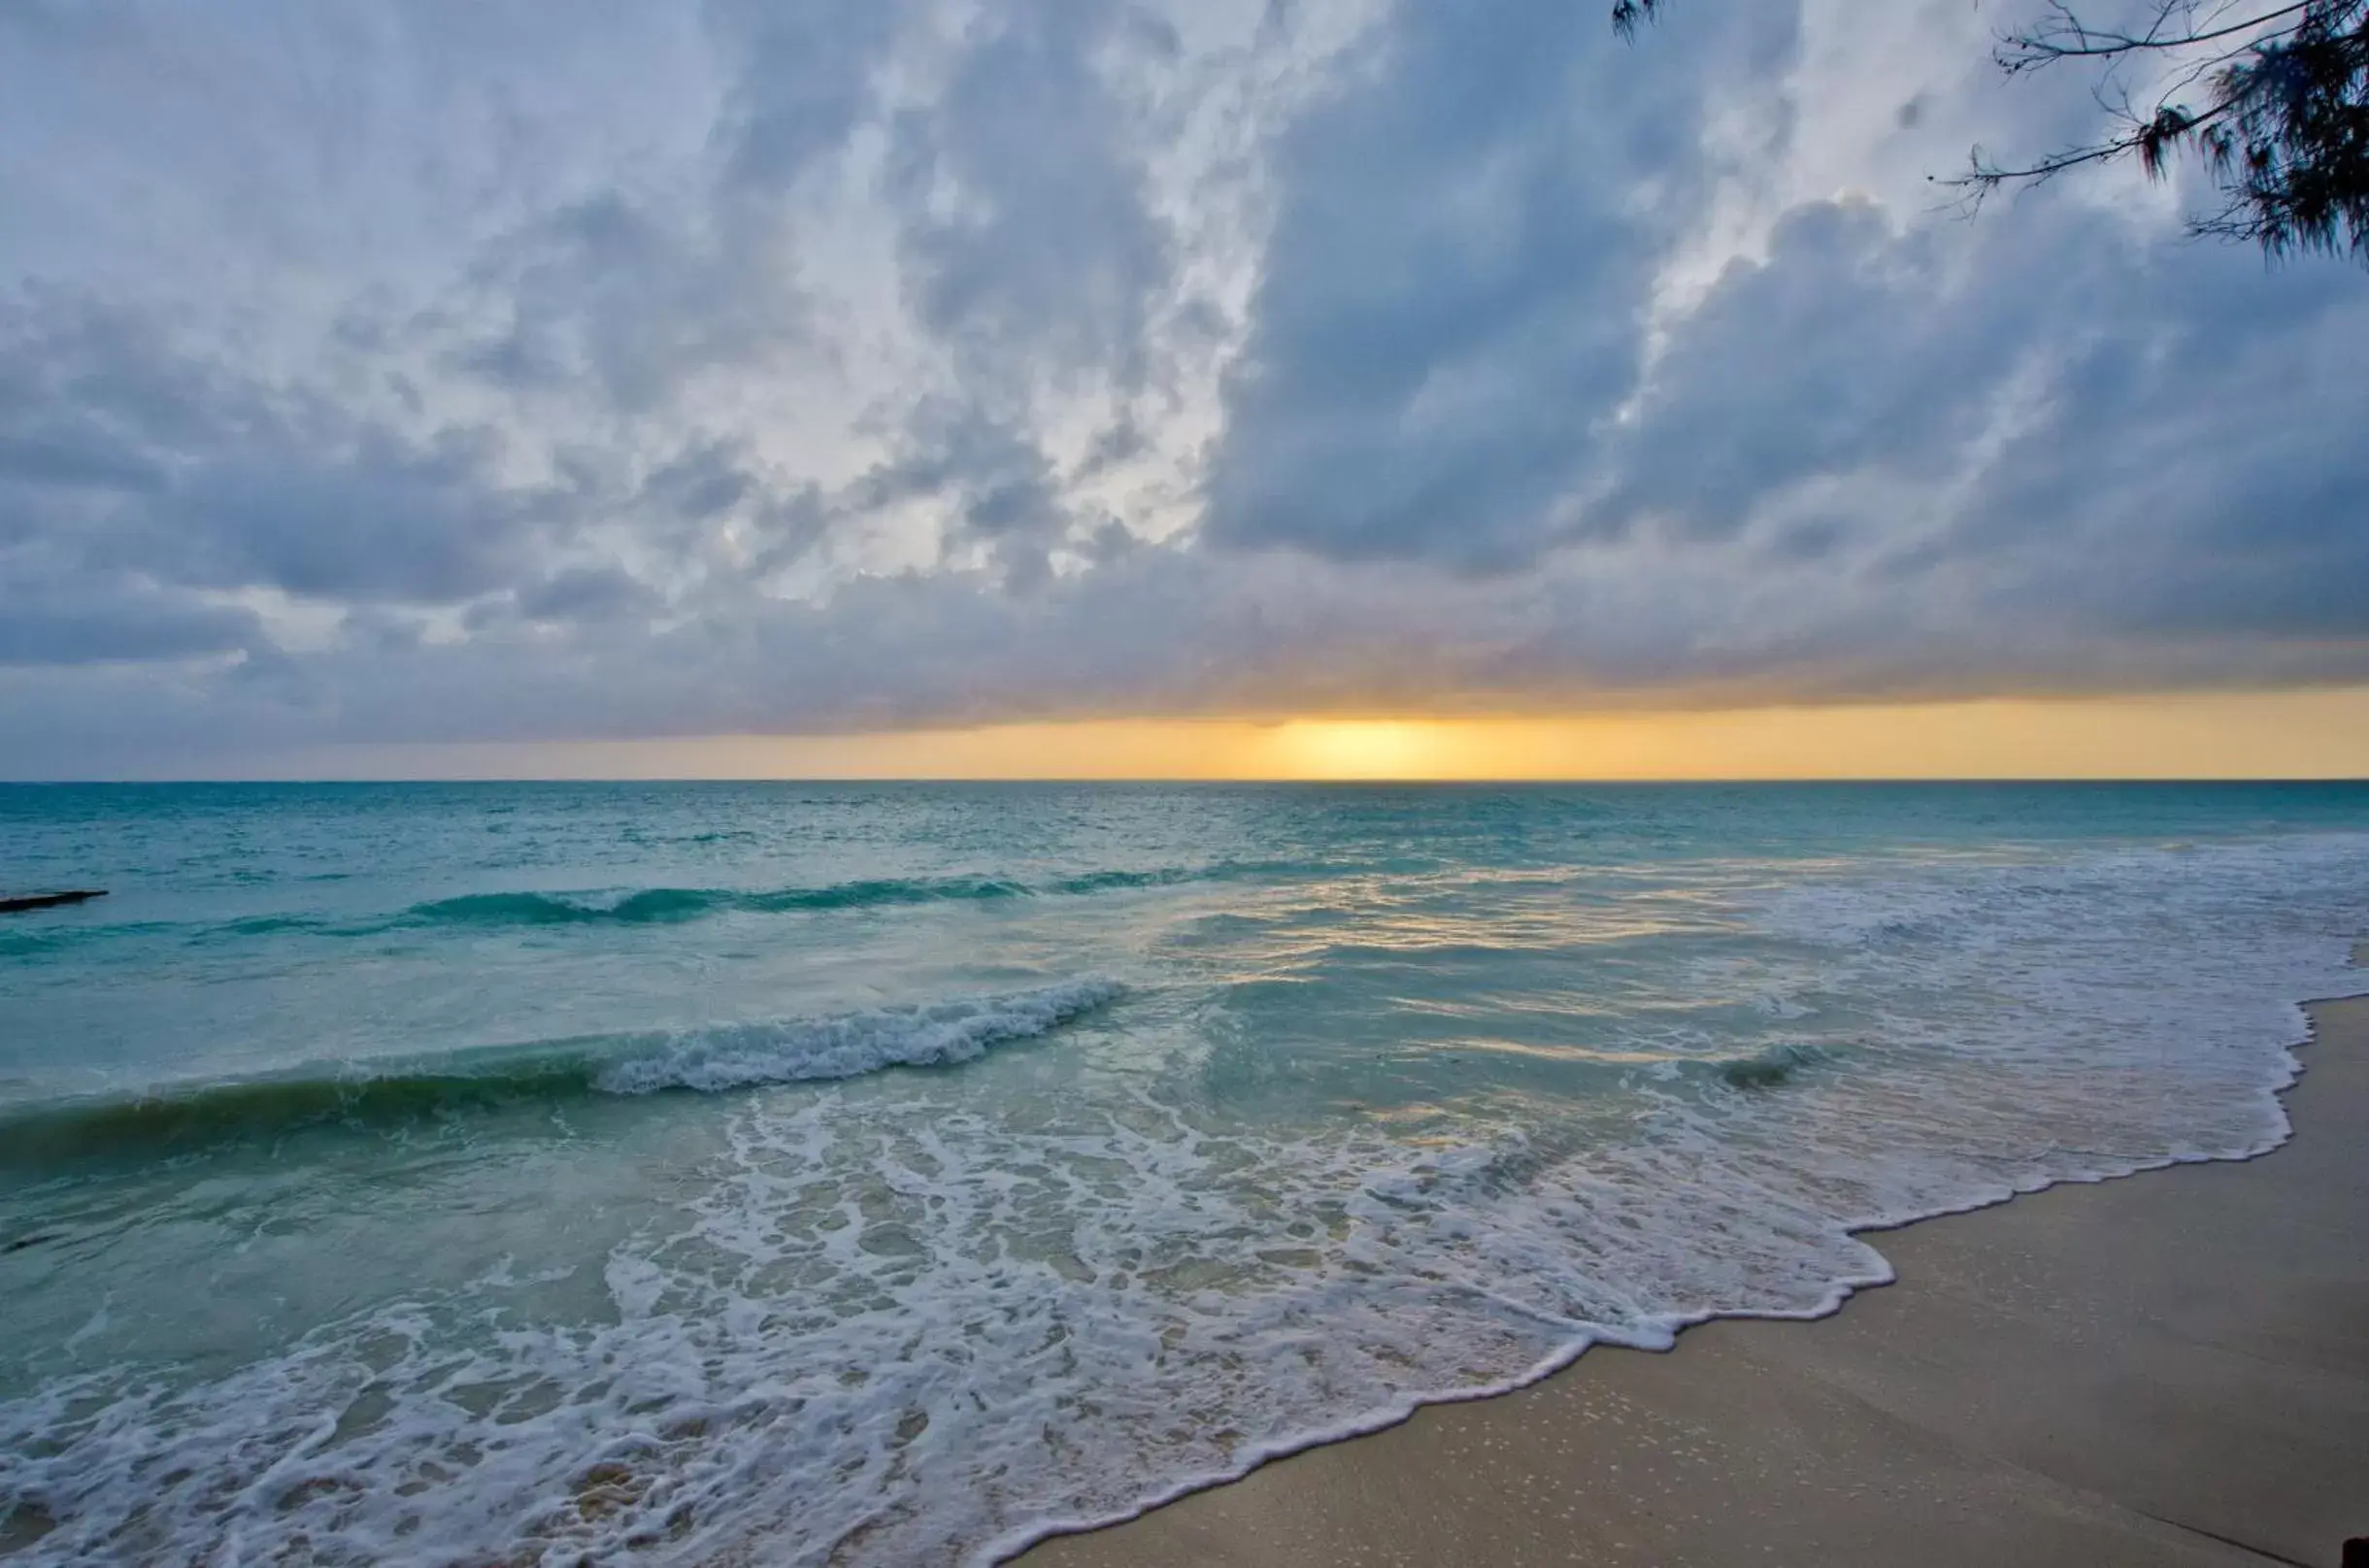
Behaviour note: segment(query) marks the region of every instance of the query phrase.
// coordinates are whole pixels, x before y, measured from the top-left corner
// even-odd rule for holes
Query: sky
[[[2369,773],[2369,276],[2185,237],[2199,186],[2108,168],[1965,215],[1929,177],[2073,143],[2100,123],[2085,79],[2000,81],[1987,48],[2024,0],[1687,0],[1628,45],[1593,0],[480,0],[465,7],[321,0],[0,0],[0,778],[649,773],[1786,777],[1814,774]]]

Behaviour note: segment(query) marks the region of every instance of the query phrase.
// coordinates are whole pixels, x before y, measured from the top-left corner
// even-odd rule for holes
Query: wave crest
[[[386,1124],[528,1099],[684,1091],[714,1093],[780,1084],[849,1079],[893,1067],[951,1066],[977,1059],[993,1047],[1041,1036],[1117,998],[1123,988],[1108,979],[1084,978],[1023,991],[828,1016],[552,1041],[362,1066],[325,1064],[282,1075],[187,1085],[139,1095],[54,1102],[0,1115],[0,1165],[42,1167],[63,1159],[168,1153],[238,1139],[272,1137],[325,1123]]]
[[[617,893],[511,891],[470,894],[415,904],[397,921],[414,925],[476,926],[670,923],[694,919],[714,914],[824,912],[944,902],[988,901],[1045,896],[1077,896],[1172,886],[1188,883],[1224,882],[1304,874],[1315,868],[1296,862],[1254,861],[1086,872],[1031,884],[1005,877],[976,876],[865,879],[818,885],[764,889],[651,887]]]
[[[427,925],[535,925],[672,923],[730,911],[768,913],[851,909],[952,900],[972,900],[1025,896],[1030,890],[1018,883],[988,878],[876,879],[812,887],[751,891],[716,888],[651,887],[613,897],[525,891],[472,894],[417,904],[405,913],[405,923]]]
[[[996,1045],[1039,1036],[1118,997],[1120,986],[1104,979],[1085,979],[994,998],[863,1012],[830,1018],[720,1026],[651,1039],[656,1048],[613,1059],[594,1076],[593,1086],[608,1093],[640,1094],[678,1088],[714,1092],[784,1082],[851,1078],[888,1067],[952,1065],[976,1059]]]

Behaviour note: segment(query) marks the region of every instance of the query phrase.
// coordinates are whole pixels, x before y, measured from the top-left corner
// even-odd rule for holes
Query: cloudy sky
[[[2001,83],[1986,50],[2020,0],[1687,0],[1633,46],[1613,39],[1599,0],[480,0],[465,6],[287,0],[0,0],[0,776],[265,770],[291,756],[879,732],[1072,720],[1621,713],[2360,686],[2369,670],[2369,277],[2183,238],[2184,188],[2113,170],[1962,217],[1931,184],[1979,144],[2002,155],[2053,150],[2095,123],[2085,81]]]

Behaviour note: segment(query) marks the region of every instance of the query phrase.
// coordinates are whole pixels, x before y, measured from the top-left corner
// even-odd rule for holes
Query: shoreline
[[[1396,1419],[1299,1445],[1232,1479],[1192,1483],[1118,1521],[1058,1526],[991,1559],[1036,1568],[1477,1562],[1647,1565],[1754,1562],[2091,1565],[2338,1563],[2346,1537],[2369,1534],[2369,1161],[2347,1162],[2343,1127],[2369,1121],[2369,994],[2306,1001],[2294,1075],[2277,1090],[2286,1134],[2251,1155],[2165,1162],[1852,1233],[1882,1238],[1891,1280],[1844,1284],[1834,1306],[1816,1315],[1714,1317],[1684,1328],[1668,1351],[1598,1342],[1513,1388],[1427,1400]],[[2218,1464],[2225,1436],[2317,1403],[2320,1419],[2272,1445],[2286,1464]],[[2151,1425],[2149,1393],[2204,1377],[2183,1359],[2211,1364],[2212,1391]],[[2280,1354],[2301,1344],[2321,1385],[2306,1392]],[[2300,1318],[2271,1302],[2297,1292],[2329,1298]],[[2224,1362],[2255,1362],[2252,1390]],[[2270,1161],[2310,1138],[2306,1158]],[[2205,1320],[2220,1337],[2178,1327]]]

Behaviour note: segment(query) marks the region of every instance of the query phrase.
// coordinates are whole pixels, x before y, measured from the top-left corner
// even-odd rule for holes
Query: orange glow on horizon
[[[1299,719],[1278,726],[1268,750],[1274,753],[1281,777],[1305,780],[1405,780],[1440,778],[1452,771],[1463,753],[1470,751],[1470,737],[1461,735],[1453,722],[1428,719]]]
[[[1282,720],[1141,718],[1018,723],[912,732],[795,737],[719,736],[665,741],[347,749],[280,760],[274,777],[1352,780],[1763,780],[1878,778],[2369,778],[2369,687],[2270,692],[1493,717],[1316,716]]]

